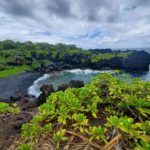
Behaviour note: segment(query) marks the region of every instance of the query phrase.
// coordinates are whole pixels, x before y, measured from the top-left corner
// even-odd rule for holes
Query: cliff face
[[[114,69],[122,69],[128,71],[147,71],[149,70],[150,60],[150,54],[144,51],[134,51],[128,58],[124,59],[118,57],[114,57],[114,58],[108,60],[104,60],[94,64],[93,66],[94,66],[98,69],[103,68],[101,67],[106,67],[106,68],[108,67]]]
[[[150,54],[144,51],[132,51],[132,54],[130,55],[126,58],[120,57],[116,57],[118,56],[108,59],[100,60],[96,62],[91,62],[91,60],[87,56],[79,54],[75,54],[71,56],[67,55],[61,59],[60,60],[59,56],[48,66],[37,69],[38,71],[47,72],[48,72],[56,70],[58,71],[64,69],[69,69],[78,68],[82,69],[86,68],[95,69],[117,69],[129,71],[147,71],[149,70],[150,60]]]
[[[135,52],[126,59],[123,63],[123,68],[130,71],[134,70],[141,71],[145,71],[149,70],[150,58],[150,54],[144,51],[137,51]]]
[[[4,77],[10,75],[12,70],[16,73],[20,73],[22,71],[27,71],[28,69],[32,70],[36,70],[42,72],[47,72],[55,70],[60,71],[58,70],[67,69],[78,68],[85,69],[83,68],[100,69],[119,69],[131,71],[148,71],[150,62],[150,53],[143,51],[138,51],[130,50],[125,51],[117,50],[119,51],[114,51],[110,49],[92,49],[86,50],[79,48],[74,45],[58,44],[54,45],[46,43],[36,43],[28,42],[22,43],[14,42],[10,40],[0,42],[0,72],[2,71]],[[16,69],[15,72],[14,68]]]

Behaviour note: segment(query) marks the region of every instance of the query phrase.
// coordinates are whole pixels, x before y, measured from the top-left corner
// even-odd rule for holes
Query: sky
[[[73,44],[83,48],[137,48],[150,47],[150,0],[0,0],[0,40],[11,39],[11,40],[20,41],[46,42],[54,44],[58,43]]]

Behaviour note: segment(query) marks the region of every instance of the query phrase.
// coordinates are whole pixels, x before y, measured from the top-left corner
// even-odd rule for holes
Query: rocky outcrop
[[[149,70],[150,58],[150,54],[146,53],[148,52],[142,51],[137,52],[139,51],[135,52],[123,62],[123,69],[130,71],[145,71]]]
[[[69,89],[69,85],[67,84],[63,84],[58,87],[58,91],[65,91],[68,87]]]
[[[68,88],[79,88],[84,86],[84,82],[82,81],[76,80],[72,80],[67,84],[63,84],[58,87],[58,91],[61,91],[59,90],[64,91]]]
[[[47,96],[51,94],[53,91],[54,93],[54,90],[53,85],[49,84],[51,85],[43,85],[40,89],[40,90],[42,93],[37,99],[37,104],[38,106],[44,103],[45,101],[46,103],[46,100]]]
[[[131,53],[128,57],[118,57],[118,56],[108,59],[100,60],[96,62],[91,62],[91,60],[85,55],[81,54],[67,55],[62,58],[58,58],[54,60],[53,61],[50,65],[46,67],[38,68],[37,71],[39,71],[43,73],[47,73],[53,71],[60,71],[66,69],[72,69],[76,68],[83,69],[87,68],[92,69],[114,69],[119,69],[129,71],[148,71],[149,69],[150,59],[150,55],[148,52],[142,51],[131,51],[132,55]],[[98,49],[92,51],[95,53],[99,53],[98,50]],[[109,50],[107,50],[111,53],[113,51]],[[105,52],[106,51],[102,52],[105,53]],[[117,52],[116,53],[117,55]]]
[[[91,63],[90,66],[92,69],[103,69],[107,68],[112,69],[117,69],[129,71],[147,71],[149,70],[150,60],[150,54],[144,51],[133,51],[131,55],[130,55],[126,58],[117,57],[117,56],[107,60],[102,60],[98,62],[94,63]]]
[[[35,71],[45,73],[47,73],[55,71],[60,71],[64,69],[72,69],[75,67],[70,65],[71,64],[67,64],[63,62],[51,62],[51,64],[45,67],[43,67],[35,69]]]
[[[37,104],[37,106],[39,106],[44,103],[46,102],[46,98],[53,92],[55,92],[54,89],[53,85],[49,84],[51,85],[43,85],[40,89],[41,93],[42,92],[40,96],[38,97],[36,102]],[[67,89],[68,88],[79,88],[84,86],[84,85],[83,81],[75,80],[71,80],[69,83],[63,84],[58,87],[57,91],[61,91],[59,90],[63,91]]]
[[[74,88],[79,88],[84,86],[84,82],[79,80],[71,80],[69,83],[69,87]]]

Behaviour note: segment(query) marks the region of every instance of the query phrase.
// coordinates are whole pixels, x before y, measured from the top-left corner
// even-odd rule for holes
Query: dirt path
[[[15,121],[17,116],[15,116],[8,114],[0,114],[0,150],[4,150],[7,149],[7,148],[11,143],[13,139],[13,137],[15,137],[20,131],[20,129],[19,128],[15,128],[14,125],[14,121]]]
[[[29,122],[36,113],[36,105],[33,103],[28,101],[28,103],[25,98],[24,100],[19,101],[18,104],[21,109],[21,111],[18,115],[6,114],[0,114],[0,150],[8,150],[8,148],[12,143],[14,141],[15,137],[21,133],[21,128],[23,123]]]

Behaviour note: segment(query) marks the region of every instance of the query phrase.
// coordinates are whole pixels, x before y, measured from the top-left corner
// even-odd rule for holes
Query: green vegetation
[[[117,77],[110,74],[105,73],[100,75],[96,77],[88,84],[81,88],[69,88],[64,91],[59,91],[50,95],[47,99],[46,103],[42,105],[38,108],[38,112],[36,116],[28,123],[24,124],[22,127],[22,146],[28,147],[28,146],[32,145],[32,149],[36,149],[41,137],[51,138],[56,144],[58,149],[64,145],[70,137],[70,133],[74,133],[81,136],[86,138],[88,143],[92,142],[97,143],[100,147],[103,146],[113,139],[117,135],[121,134],[123,138],[122,140],[123,146],[129,149],[142,150],[149,150],[150,146],[150,82],[144,82],[138,79],[132,79],[122,75],[123,80]]]
[[[32,145],[28,144],[21,144],[18,148],[18,150],[32,150]]]
[[[92,63],[97,62],[103,60],[108,60],[115,57],[123,58],[125,58],[123,59],[128,58],[129,54],[130,56],[132,52],[122,52],[118,53],[105,53],[100,55],[94,54],[92,54],[91,58],[91,62],[94,62]]]
[[[78,65],[76,66],[82,65],[82,67],[95,66],[95,63],[98,63],[102,61],[106,61],[115,58],[119,58],[119,60],[118,64],[123,63],[133,52],[134,51],[119,52],[121,51],[115,52],[106,49],[98,51],[99,52],[92,50],[83,50],[73,45],[58,44],[54,45],[49,44],[45,43],[38,43],[26,42],[22,43],[18,42],[14,42],[10,40],[0,41],[0,78],[2,77],[6,77],[12,75],[14,75],[21,72],[29,70],[37,70],[41,68],[43,69],[50,65],[52,62],[59,63],[57,62],[62,62],[65,64],[74,65]],[[108,67],[112,65],[111,61],[110,63],[105,62],[102,67]]]
[[[7,113],[18,114],[20,112],[20,108],[16,105],[18,104],[15,104],[15,103],[11,106],[10,107],[8,103],[0,102],[0,113]]]
[[[18,74],[19,73],[26,71],[30,71],[31,69],[31,67],[26,65],[22,65],[24,66],[18,66],[9,68],[6,70],[0,71],[0,78],[7,77]]]

